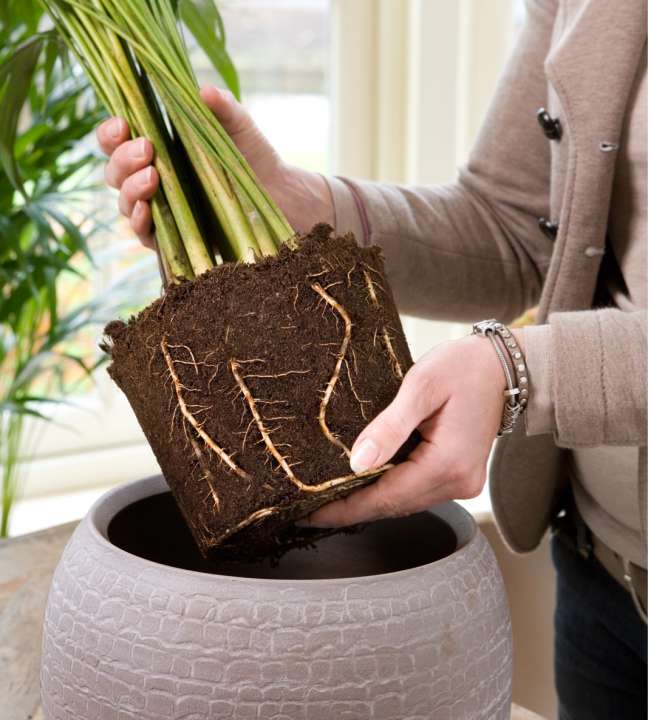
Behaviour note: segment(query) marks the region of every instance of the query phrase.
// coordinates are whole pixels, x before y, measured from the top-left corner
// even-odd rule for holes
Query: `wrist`
[[[277,190],[272,194],[289,221],[298,233],[306,233],[317,223],[326,223],[333,226],[335,221],[335,215],[333,201],[328,184],[322,175],[283,163],[278,170],[278,175],[271,185]]]
[[[502,397],[507,387],[506,379],[500,362],[490,343],[485,341],[481,338],[471,335],[464,340],[471,345],[471,356],[475,358],[476,364],[480,377],[487,378],[489,384],[497,394],[498,399]]]

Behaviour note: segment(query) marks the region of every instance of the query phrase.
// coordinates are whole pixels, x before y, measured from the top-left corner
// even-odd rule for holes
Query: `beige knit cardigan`
[[[549,323],[556,422],[555,435],[527,436],[521,423],[514,434],[497,441],[490,468],[491,497],[498,524],[511,548],[522,553],[536,547],[549,525],[567,477],[564,448],[610,445],[641,445],[639,489],[644,537],[646,521],[647,322],[645,312],[591,309],[605,242],[616,156],[631,87],[646,40],[646,0],[527,0],[527,19],[467,166],[454,184],[441,187],[405,187],[343,180],[331,181],[340,231],[347,218],[358,218],[364,242],[381,245],[385,253],[388,271],[402,312],[425,317],[471,322],[487,316],[509,321],[539,302],[539,323]],[[559,142],[548,140],[537,123],[536,112],[541,106],[560,119],[564,134]],[[559,224],[557,236],[551,240],[538,227],[540,216]]]

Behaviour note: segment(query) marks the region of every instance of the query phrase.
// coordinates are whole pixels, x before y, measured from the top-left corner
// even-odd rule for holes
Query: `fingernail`
[[[139,184],[142,186],[147,186],[151,184],[153,180],[153,168],[148,166],[141,174],[139,180]]]
[[[135,143],[133,153],[133,157],[136,159],[141,159],[145,157],[147,152],[148,146],[147,140],[144,138],[139,138]]]
[[[366,438],[353,448],[350,463],[351,469],[356,473],[360,473],[376,466],[380,451],[378,446],[371,438]]]
[[[228,89],[218,89],[218,90],[223,97],[227,99],[227,101],[231,102],[234,98],[235,97],[233,93]]]
[[[123,128],[123,123],[124,121],[120,118],[114,118],[109,122],[108,127],[108,131],[110,136],[114,139],[116,139],[121,136]]]

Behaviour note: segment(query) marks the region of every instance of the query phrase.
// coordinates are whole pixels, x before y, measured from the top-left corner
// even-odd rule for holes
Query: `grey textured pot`
[[[491,548],[468,513],[453,502],[410,518],[377,522],[359,535],[339,535],[320,542],[317,550],[291,551],[276,568],[263,564],[241,568],[223,564],[218,575],[172,567],[145,558],[169,556],[169,561],[180,565],[175,513],[162,478],[149,478],[112,491],[98,501],[72,537],[55,574],[45,618],[42,671],[43,707],[47,720],[128,720],[205,719],[314,720],[336,718],[351,720],[509,720],[511,687],[511,638],[507,603],[500,573]]]

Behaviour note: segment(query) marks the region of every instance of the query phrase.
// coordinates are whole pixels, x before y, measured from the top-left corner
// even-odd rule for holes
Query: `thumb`
[[[203,101],[213,112],[229,135],[233,137],[250,128],[253,124],[251,117],[242,104],[238,102],[232,93],[228,90],[222,90],[212,85],[206,85],[200,90],[200,95]]]
[[[395,398],[360,434],[353,445],[350,461],[351,468],[356,474],[379,466],[388,462],[425,418],[435,409],[431,405],[431,401],[422,390],[414,372],[410,371],[406,376]]]

